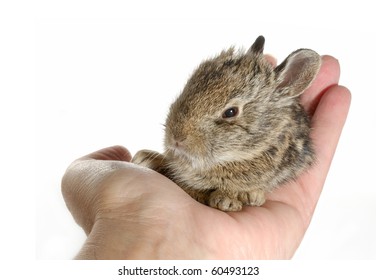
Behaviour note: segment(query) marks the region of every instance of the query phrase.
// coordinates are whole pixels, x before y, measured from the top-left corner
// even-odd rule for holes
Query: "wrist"
[[[84,245],[75,259],[173,259],[207,259],[212,257],[205,250],[205,246],[191,239],[187,230],[178,225],[170,223],[169,221],[165,223],[161,221],[149,223],[144,220],[141,224],[137,221],[123,221],[102,219],[96,221]]]

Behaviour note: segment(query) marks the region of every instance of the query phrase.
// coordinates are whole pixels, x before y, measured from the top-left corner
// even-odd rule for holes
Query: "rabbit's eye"
[[[232,107],[228,109],[223,113],[222,117],[225,118],[230,118],[234,117],[238,114],[239,110],[237,107]]]

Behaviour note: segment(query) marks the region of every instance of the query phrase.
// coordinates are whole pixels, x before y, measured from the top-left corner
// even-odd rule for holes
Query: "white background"
[[[341,83],[352,91],[352,106],[332,166],[310,227],[296,255],[295,259],[376,259],[376,186],[374,175],[376,113],[375,108],[375,63],[376,35],[373,8],[364,1],[300,2],[288,1],[213,1],[197,4],[191,1],[172,3],[165,1],[139,1],[137,5],[92,1],[84,3],[76,1],[65,1],[60,4],[50,1],[41,1],[36,5],[14,7],[15,17],[8,16],[7,26],[22,34],[28,33],[29,45],[15,44],[8,46],[9,51],[26,47],[25,52],[16,53],[21,57],[31,57],[32,67],[27,80],[7,78],[7,74],[25,71],[20,63],[2,71],[4,80],[10,84],[10,92],[20,84],[35,86],[35,99],[27,86],[26,92],[12,93],[12,104],[20,104],[17,124],[28,124],[28,130],[16,129],[20,133],[35,133],[35,155],[31,158],[36,185],[35,192],[35,204],[29,211],[36,207],[36,259],[71,259],[77,252],[85,239],[83,231],[76,225],[65,206],[60,190],[60,180],[66,168],[74,159],[101,148],[117,144],[124,145],[134,154],[138,149],[146,148],[162,151],[162,127],[169,105],[182,89],[188,77],[201,60],[212,56],[231,45],[248,48],[260,33],[266,37],[265,52],[272,54],[281,62],[291,51],[302,47],[314,49],[321,54],[330,54],[339,59],[341,66]],[[18,144],[28,142],[22,135],[8,141]],[[19,24],[20,11],[28,15],[25,26]],[[4,28],[10,39],[17,39],[17,34]],[[14,171],[11,178],[22,179],[24,175]],[[23,195],[23,200],[34,200],[32,193]],[[35,104],[35,131],[33,131],[33,110]],[[1,116],[11,128],[7,119],[13,114]],[[24,190],[17,187],[15,192],[19,195]],[[33,9],[33,14],[28,13],[28,8]]]

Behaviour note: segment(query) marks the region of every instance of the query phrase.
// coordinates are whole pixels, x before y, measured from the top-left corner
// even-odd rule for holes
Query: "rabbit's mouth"
[[[172,158],[183,160],[190,162],[192,161],[192,156],[183,145],[175,144],[176,145],[168,146],[165,152]]]
[[[190,152],[185,148],[181,147],[171,146],[173,147],[167,147],[167,148],[165,153],[174,164],[182,166],[189,166],[189,168],[202,171],[211,168],[213,165],[213,161],[208,158],[204,158],[204,157],[196,155]]]
[[[187,140],[186,139],[182,140],[175,140],[175,138],[169,139],[166,145],[166,151],[171,157],[185,160],[190,161],[192,160],[192,154],[187,144]]]

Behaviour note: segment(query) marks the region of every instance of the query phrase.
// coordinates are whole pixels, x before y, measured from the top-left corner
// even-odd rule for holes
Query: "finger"
[[[322,63],[321,67],[317,76],[310,87],[302,94],[301,99],[302,104],[310,115],[313,115],[319,102],[321,97],[328,88],[334,85],[338,85],[340,73],[340,68],[338,60],[333,57],[326,55],[322,57]]]
[[[312,131],[311,136],[314,144],[316,155],[316,162],[313,167],[299,178],[304,196],[301,200],[306,202],[300,207],[307,227],[312,216],[323,187],[332,160],[348,113],[351,100],[351,96],[350,92],[347,88],[340,86],[333,86],[323,94],[312,119]]]
[[[111,146],[113,147],[108,147],[97,151],[83,157],[79,159],[82,160],[93,159],[98,160],[112,160],[125,161],[129,162],[132,158],[130,152],[125,148],[121,146]]]
[[[311,136],[315,146],[316,155],[319,162],[317,165],[319,168],[317,172],[322,178],[324,181],[332,159],[343,127],[348,113],[351,100],[351,96],[350,92],[347,88],[340,86],[335,86],[328,89],[322,97],[318,105],[312,120],[312,126],[313,128]]]
[[[286,188],[277,189],[267,197],[273,201],[280,201],[293,206],[301,213],[304,224],[304,229],[308,226],[320,195],[335,151],[348,113],[351,99],[351,94],[347,88],[340,86],[333,86],[323,93],[312,120],[312,131],[311,135],[315,149],[316,161],[312,168],[300,176],[297,180],[297,184],[292,184]]]
[[[264,57],[268,62],[268,64],[269,62],[274,69],[277,65],[277,59],[271,55],[267,54],[265,54]]]

